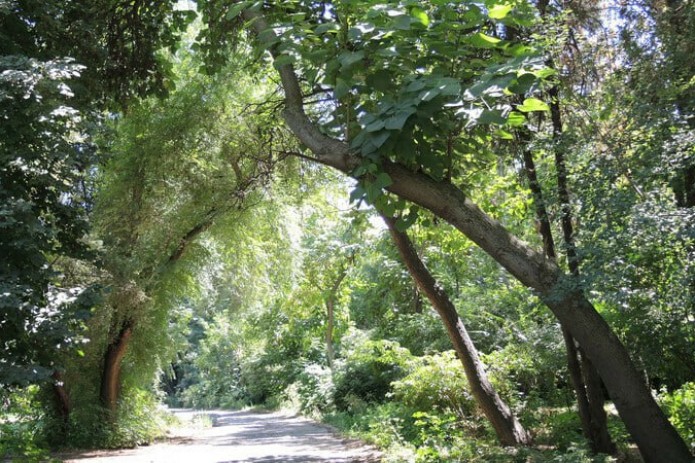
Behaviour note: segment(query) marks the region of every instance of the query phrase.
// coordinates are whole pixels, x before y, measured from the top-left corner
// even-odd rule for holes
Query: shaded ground
[[[63,462],[115,463],[161,463],[182,462],[205,463],[315,463],[319,462],[346,463],[376,463],[380,459],[377,451],[362,444],[337,437],[330,429],[303,418],[281,413],[263,413],[243,411],[216,411],[196,412],[188,410],[173,410],[188,425],[173,431],[168,441],[134,449],[111,451],[94,451],[62,455]],[[211,426],[194,426],[195,421],[201,422],[201,415]]]

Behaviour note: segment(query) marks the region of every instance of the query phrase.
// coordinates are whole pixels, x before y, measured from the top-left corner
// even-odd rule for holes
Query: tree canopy
[[[487,1],[482,2],[345,0],[340,2],[172,1],[75,0],[70,2],[9,0],[0,2],[0,378],[9,405],[0,414],[0,430],[22,414],[14,433],[42,425],[31,444],[115,447],[146,442],[159,433],[157,396],[172,404],[204,407],[286,403],[367,436],[392,452],[411,451],[411,461],[476,461],[475,442],[487,448],[482,459],[511,458],[514,452],[530,461],[600,461],[601,453],[627,452],[633,442],[647,462],[684,462],[692,460],[695,400],[695,124],[692,59],[695,13],[688,1],[627,3]],[[17,407],[29,396],[44,418]],[[619,418],[605,411],[607,399],[616,407]],[[578,418],[568,405],[576,398]]]

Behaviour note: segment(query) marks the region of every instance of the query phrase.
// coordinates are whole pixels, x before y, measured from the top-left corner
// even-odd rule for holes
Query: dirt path
[[[169,441],[129,450],[86,452],[63,457],[63,462],[116,463],[169,463],[173,462],[212,463],[315,463],[320,462],[343,463],[375,463],[379,461],[378,452],[361,444],[336,437],[328,428],[302,418],[281,413],[262,413],[242,411],[217,411],[195,412],[188,410],[177,410],[173,412],[187,425],[172,431]],[[207,422],[213,425],[205,427],[193,424],[200,421],[200,415],[208,415]]]

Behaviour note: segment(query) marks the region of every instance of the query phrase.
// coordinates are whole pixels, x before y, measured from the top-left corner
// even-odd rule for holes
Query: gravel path
[[[303,418],[290,415],[281,412],[265,413],[242,411],[216,411],[196,412],[189,410],[173,410],[187,425],[172,431],[169,441],[129,450],[85,452],[62,457],[64,462],[135,463],[170,463],[174,462],[211,463],[315,463],[320,462],[343,463],[375,463],[380,461],[377,451],[358,442],[346,440],[336,436],[330,429]],[[202,414],[210,417],[202,421],[212,422],[212,426],[194,426]]]

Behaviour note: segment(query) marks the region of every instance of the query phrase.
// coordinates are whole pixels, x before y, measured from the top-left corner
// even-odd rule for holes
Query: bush
[[[333,404],[334,386],[332,378],[332,371],[328,368],[317,364],[311,363],[304,366],[303,372],[298,375],[298,381],[294,384],[299,402],[300,410],[305,413],[312,413],[316,412],[323,413],[329,411],[333,408]]]
[[[412,357],[407,349],[402,348],[399,344],[391,341],[367,341],[349,356],[340,371],[336,373],[334,398],[336,407],[340,410],[349,410],[362,403],[382,402],[392,390],[391,383],[404,377],[407,371],[408,362]]]
[[[168,413],[160,408],[158,400],[152,392],[138,389],[130,389],[124,391],[120,400],[118,412],[115,418],[109,418],[109,412],[94,401],[86,401],[82,404],[78,404],[71,413],[67,434],[67,439],[60,444],[64,446],[79,448],[123,448],[152,443],[154,440],[165,436],[166,430],[172,419]]]
[[[684,383],[681,388],[669,393],[663,390],[659,398],[670,420],[690,447],[692,452],[695,448],[695,382]]]
[[[551,345],[546,349],[538,349],[530,344],[509,344],[502,349],[481,357],[487,368],[490,380],[497,391],[510,406],[521,406],[529,399],[538,399],[548,406],[563,406],[573,402],[573,392],[566,380],[566,369],[564,349],[564,345],[560,339],[554,343],[548,342],[542,345]]]
[[[288,386],[296,381],[301,371],[301,367],[297,361],[289,360],[283,364],[272,363],[272,359],[261,358],[242,364],[240,378],[240,386],[245,392],[245,398],[252,404],[262,404],[274,400],[283,395]]]
[[[393,397],[410,407],[420,411],[429,411],[433,409],[449,410],[460,418],[470,416],[475,406],[475,403],[468,391],[468,384],[461,364],[454,351],[448,351],[439,354],[417,358],[416,362],[409,374],[400,380],[393,383]]]
[[[51,461],[47,448],[48,444],[44,438],[44,418],[38,398],[40,394],[39,386],[33,385],[23,389],[0,392],[0,444],[0,456],[11,459],[32,462],[37,461]]]

